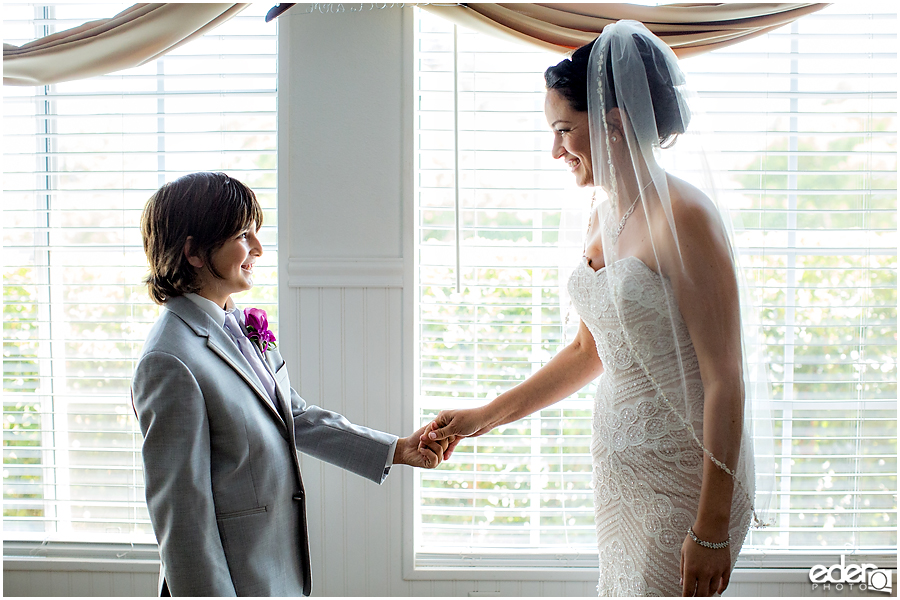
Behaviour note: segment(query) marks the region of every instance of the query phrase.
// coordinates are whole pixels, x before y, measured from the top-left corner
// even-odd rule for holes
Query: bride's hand
[[[442,462],[444,454],[451,440],[446,439],[434,441],[428,440],[425,444],[421,440],[427,430],[426,425],[407,437],[399,439],[395,449],[393,464],[404,464],[415,467],[432,469],[436,467]]]
[[[706,548],[694,542],[690,536],[686,536],[681,552],[681,563],[680,570],[683,589],[683,596],[710,596],[723,593],[729,584],[731,569],[731,557],[730,548],[714,549]]]
[[[443,455],[444,460],[449,459],[458,443],[465,437],[476,437],[488,432],[493,428],[488,422],[480,408],[472,409],[453,410],[441,411],[435,420],[427,426],[421,438],[422,443],[438,441],[449,439],[449,444]]]

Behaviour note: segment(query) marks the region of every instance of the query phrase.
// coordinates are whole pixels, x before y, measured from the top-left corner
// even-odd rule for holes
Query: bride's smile
[[[573,110],[570,103],[562,94],[555,90],[548,90],[545,100],[545,115],[554,135],[552,150],[553,159],[563,159],[570,170],[576,178],[576,184],[581,187],[592,186],[594,182],[591,160],[591,149],[587,113]]]

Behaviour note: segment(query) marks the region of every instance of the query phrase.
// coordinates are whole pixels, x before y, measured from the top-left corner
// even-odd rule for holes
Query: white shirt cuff
[[[390,468],[393,464],[393,459],[396,449],[399,438],[395,438],[389,449],[385,465],[384,472],[385,477],[389,472]]]

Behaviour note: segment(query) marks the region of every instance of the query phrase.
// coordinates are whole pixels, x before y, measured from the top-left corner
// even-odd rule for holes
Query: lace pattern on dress
[[[595,396],[592,426],[592,481],[601,572],[597,591],[603,596],[679,595],[680,548],[698,510],[703,464],[702,434],[703,390],[697,359],[686,327],[679,313],[673,336],[667,305],[675,299],[669,283],[633,256],[616,263],[615,287],[604,269],[594,272],[584,260],[569,280],[569,291],[576,309],[593,336],[604,367]],[[750,500],[735,493],[730,524],[732,561],[736,558],[750,523]],[[745,439],[736,477],[746,479],[747,473]]]

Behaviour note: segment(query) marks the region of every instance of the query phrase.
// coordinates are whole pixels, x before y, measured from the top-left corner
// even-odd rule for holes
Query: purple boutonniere
[[[266,352],[269,346],[276,347],[275,343],[276,339],[275,335],[268,329],[267,315],[264,310],[256,308],[245,308],[244,312],[245,326],[248,332],[247,338],[255,342],[262,352]]]

